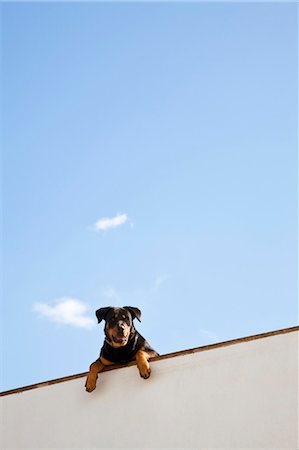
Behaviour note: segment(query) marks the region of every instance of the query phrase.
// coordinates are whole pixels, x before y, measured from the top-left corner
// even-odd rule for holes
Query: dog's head
[[[140,322],[141,312],[137,307],[123,306],[125,307],[107,307],[101,308],[96,311],[96,315],[99,323],[103,320],[105,320],[105,331],[106,337],[111,345],[116,348],[125,346],[128,342],[131,335],[135,330],[133,323],[133,321],[136,317]]]

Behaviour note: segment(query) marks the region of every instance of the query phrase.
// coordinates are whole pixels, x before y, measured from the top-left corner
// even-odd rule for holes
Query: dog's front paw
[[[147,364],[146,366],[145,364],[140,367],[139,368],[139,372],[141,377],[145,379],[148,379],[150,377],[151,371],[150,366]]]
[[[96,380],[95,380],[88,378],[87,379],[85,385],[86,391],[90,393],[91,392],[96,388]]]
[[[86,385],[85,388],[86,386],[86,391],[90,393],[91,392],[96,388],[96,385]]]

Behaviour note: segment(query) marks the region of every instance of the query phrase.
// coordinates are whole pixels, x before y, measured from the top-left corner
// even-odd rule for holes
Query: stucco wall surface
[[[90,394],[84,391],[85,378],[81,378],[32,390],[1,397],[2,421],[2,449],[167,449],[289,449],[296,450],[298,446],[298,331],[269,337],[155,361],[151,363],[152,373],[150,380],[144,380],[139,377],[136,366],[126,367],[101,374],[96,391]]]

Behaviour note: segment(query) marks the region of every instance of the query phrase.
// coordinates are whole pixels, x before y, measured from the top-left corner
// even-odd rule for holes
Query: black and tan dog
[[[98,360],[91,364],[87,378],[85,387],[88,392],[92,392],[95,388],[99,372],[103,370],[105,366],[116,364],[125,364],[132,360],[136,360],[141,377],[145,379],[149,378],[151,372],[148,360],[152,357],[159,355],[137,331],[134,326],[133,321],[136,317],[140,322],[141,311],[134,307],[127,306],[123,307],[109,307],[101,308],[95,312],[99,323],[105,319],[105,333],[106,337],[102,348]]]

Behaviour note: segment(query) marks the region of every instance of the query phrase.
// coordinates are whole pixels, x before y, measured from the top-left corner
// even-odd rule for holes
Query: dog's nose
[[[124,325],[122,324],[118,324],[118,328],[117,326],[119,332],[123,332],[124,330]]]

